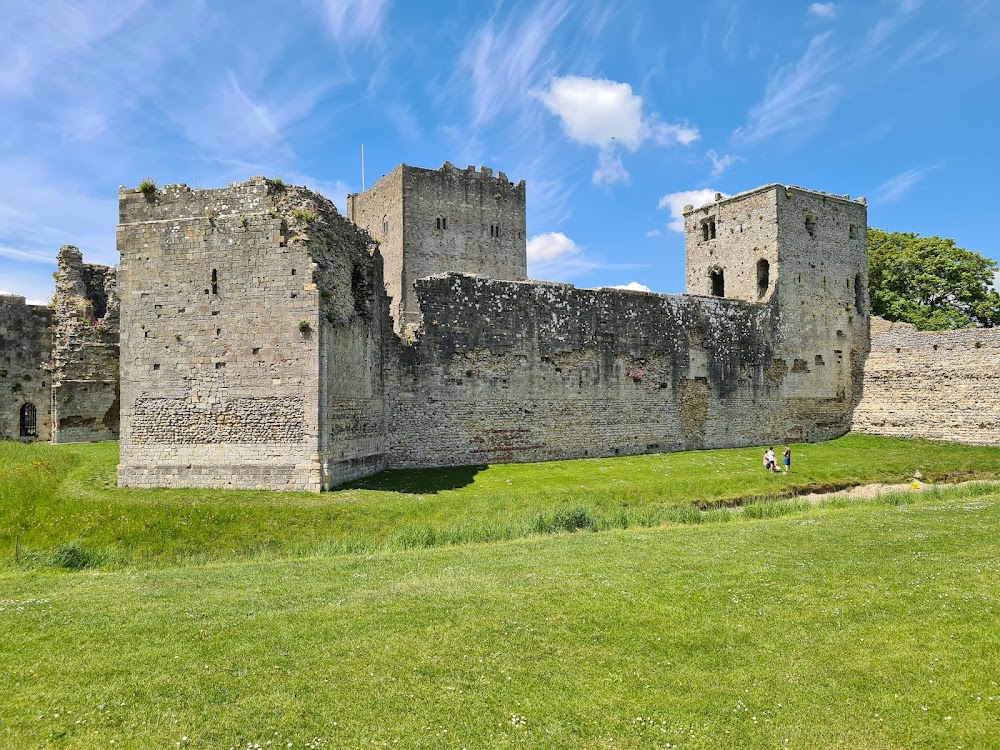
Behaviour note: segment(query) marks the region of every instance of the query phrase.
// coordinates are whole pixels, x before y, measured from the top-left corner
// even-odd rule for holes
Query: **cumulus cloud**
[[[627,182],[629,177],[620,157],[620,149],[634,152],[647,142],[663,145],[675,144],[688,145],[701,138],[698,129],[689,125],[664,123],[656,113],[645,114],[643,97],[634,93],[629,83],[575,76],[552,78],[548,90],[537,93],[538,98],[551,113],[559,117],[562,128],[571,141],[599,149],[599,165],[593,176],[595,184],[610,184]]]
[[[683,191],[668,194],[663,196],[659,201],[658,208],[663,209],[669,209],[672,219],[666,226],[673,231],[684,232],[683,215],[683,207],[689,204],[697,208],[714,201],[718,190],[702,189]],[[729,196],[725,193],[720,193],[724,198]]]
[[[833,2],[822,3],[816,2],[809,5],[808,12],[812,15],[822,18],[833,19],[836,14],[836,8]]]
[[[827,42],[830,33],[825,33],[812,38],[804,54],[797,62],[780,67],[769,78],[763,100],[751,109],[746,126],[737,129],[733,135],[735,140],[747,142],[759,141],[771,136],[812,126],[825,120],[832,111],[837,87],[829,82],[834,68],[834,55]]]
[[[649,287],[637,281],[632,281],[627,284],[621,285],[615,285],[608,287],[601,287],[604,288],[619,289],[636,291],[647,292],[652,292],[653,290]]]
[[[552,232],[533,236],[527,241],[527,260],[529,265],[536,264],[550,263],[561,258],[578,254],[580,250],[574,241],[561,232]]]

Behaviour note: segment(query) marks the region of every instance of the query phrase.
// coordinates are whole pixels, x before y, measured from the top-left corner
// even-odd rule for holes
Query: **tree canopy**
[[[972,327],[990,327],[1000,325],[1000,295],[992,286],[997,268],[996,262],[975,252],[958,247],[951,238],[923,237],[913,233],[891,232],[868,228],[868,258],[869,288],[872,314],[889,320],[907,322],[922,330],[938,330]]]

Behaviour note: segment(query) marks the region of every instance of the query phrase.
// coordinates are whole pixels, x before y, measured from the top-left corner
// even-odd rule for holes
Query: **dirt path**
[[[922,491],[930,490],[939,488],[954,487],[983,482],[988,480],[973,480],[955,483],[924,483],[918,480],[912,480],[912,482],[895,484],[878,483],[858,486],[846,489],[827,492],[812,492],[804,494],[799,497],[815,504],[825,499],[838,497],[857,498],[871,498],[890,493]]]

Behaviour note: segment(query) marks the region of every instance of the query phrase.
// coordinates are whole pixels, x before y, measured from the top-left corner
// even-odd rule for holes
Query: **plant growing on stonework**
[[[211,209],[206,212],[206,217],[210,223],[214,224],[216,219],[219,216],[218,211]]]
[[[153,196],[156,192],[157,188],[155,181],[147,177],[142,180],[139,184],[138,189],[142,194],[148,198]]]
[[[297,326],[300,332],[304,333],[309,331],[311,327],[309,321],[303,319],[298,322]]]
[[[281,178],[266,178],[265,182],[271,191],[279,191],[284,189],[285,184]]]
[[[290,214],[292,218],[304,220],[308,223],[314,222],[318,215],[316,211],[308,208],[299,207],[292,210]]]

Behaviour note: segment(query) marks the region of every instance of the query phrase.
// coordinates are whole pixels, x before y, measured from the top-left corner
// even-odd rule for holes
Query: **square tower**
[[[432,170],[401,164],[365,192],[347,196],[347,216],[378,240],[383,258],[386,291],[392,298],[390,309],[397,333],[404,333],[420,325],[421,316],[414,290],[415,280],[440,273],[455,272],[481,275],[500,280],[522,280],[526,278],[526,192],[524,180],[514,185],[502,171],[495,174],[487,167],[459,169],[447,161],[440,169]]]

